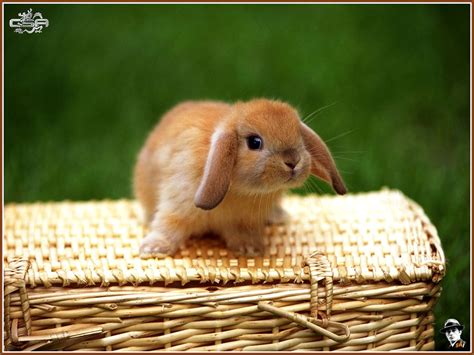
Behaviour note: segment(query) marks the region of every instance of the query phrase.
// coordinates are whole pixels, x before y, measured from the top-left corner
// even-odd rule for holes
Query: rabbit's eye
[[[247,138],[247,144],[249,149],[252,150],[258,150],[262,149],[263,143],[263,142],[262,138],[257,135],[253,135],[248,137]]]

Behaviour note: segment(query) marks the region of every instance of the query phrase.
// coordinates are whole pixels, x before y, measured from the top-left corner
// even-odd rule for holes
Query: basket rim
[[[60,267],[53,267],[41,249],[26,256],[20,252],[26,248],[17,247],[19,242],[15,240],[15,218],[20,219],[35,216],[35,212],[43,208],[52,210],[81,208],[103,210],[111,209],[120,210],[126,214],[139,209],[137,201],[123,199],[81,202],[61,202],[9,204],[5,205],[5,216],[11,214],[5,226],[6,246],[4,257],[4,270],[8,268],[10,262],[22,258],[28,260],[30,265],[25,276],[25,281],[28,287],[61,285],[66,286],[122,285],[167,284],[178,282],[183,285],[194,281],[207,284],[250,283],[254,284],[300,282],[309,282],[309,268],[301,265],[309,253],[273,258],[229,258],[224,262],[218,257],[181,258],[169,257],[162,259],[141,259],[137,257],[125,258],[133,254],[129,249],[123,258],[116,257],[113,263],[104,264],[92,258],[85,260],[78,258],[68,261],[62,260]],[[378,260],[376,264],[348,266],[347,260],[336,255],[329,250],[319,249],[307,250],[311,253],[319,250],[328,257],[330,265],[330,276],[334,282],[345,283],[355,282],[360,283],[385,281],[391,283],[409,284],[421,281],[440,282],[445,274],[445,258],[437,231],[420,206],[397,190],[383,189],[379,191],[351,194],[344,196],[303,196],[289,195],[284,198],[284,203],[293,204],[310,204],[319,203],[323,206],[328,206],[332,203],[355,201],[359,198],[376,200],[388,199],[403,204],[406,212],[417,226],[418,237],[424,244],[420,246],[414,244],[411,260],[398,262]],[[136,221],[137,215],[133,214],[132,218]],[[387,259],[393,255],[385,254]],[[27,242],[30,236],[26,235]],[[383,243],[388,242],[381,238]]]

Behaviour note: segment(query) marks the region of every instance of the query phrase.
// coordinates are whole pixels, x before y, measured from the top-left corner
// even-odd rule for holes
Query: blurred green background
[[[18,34],[8,27],[8,20],[27,10],[27,5],[5,5],[5,109],[4,134],[5,202],[131,198],[131,172],[137,153],[147,134],[163,112],[182,100],[197,99],[215,99],[229,101],[259,97],[279,98],[295,105],[303,116],[333,103],[315,118],[310,125],[328,142],[351,192],[377,190],[384,186],[399,189],[422,206],[440,232],[448,263],[443,294],[436,308],[436,337],[438,350],[446,347],[445,338],[437,332],[447,318],[455,317],[465,325],[464,338],[469,334],[470,259],[469,228],[470,165],[469,144],[470,121],[469,100],[469,5],[38,5],[32,11],[40,11],[51,23],[41,34]],[[331,191],[322,183],[317,183],[322,193]]]

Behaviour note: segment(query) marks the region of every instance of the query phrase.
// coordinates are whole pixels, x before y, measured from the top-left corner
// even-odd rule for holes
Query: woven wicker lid
[[[30,263],[26,277],[27,286],[75,285],[144,284],[180,282],[184,284],[193,281],[223,284],[247,281],[255,283],[272,282],[301,282],[308,279],[308,270],[303,265],[305,258],[315,251],[324,252],[332,267],[332,277],[335,282],[353,282],[362,283],[376,281],[410,283],[420,281],[439,282],[445,273],[445,259],[436,229],[419,206],[398,191],[384,189],[378,192],[351,194],[344,196],[287,196],[282,203],[291,218],[286,225],[267,226],[265,238],[266,249],[264,255],[255,258],[237,257],[217,238],[192,238],[175,256],[162,259],[141,259],[138,255],[139,244],[146,231],[141,222],[142,212],[138,202],[129,200],[19,204],[7,204],[4,213],[4,263],[18,258],[28,259]]]

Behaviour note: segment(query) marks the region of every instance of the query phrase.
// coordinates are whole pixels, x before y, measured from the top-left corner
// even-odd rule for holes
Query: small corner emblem
[[[22,13],[18,13],[19,18],[10,19],[9,24],[10,28],[14,28],[14,32],[21,34],[26,33],[30,34],[35,33],[42,33],[43,28],[49,27],[49,20],[43,17],[41,13],[36,11],[34,14],[31,8],[27,11]]]

